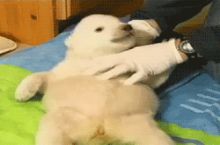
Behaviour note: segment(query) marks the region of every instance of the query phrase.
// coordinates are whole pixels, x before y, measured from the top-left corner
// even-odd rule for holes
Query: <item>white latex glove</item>
[[[182,63],[184,60],[181,56],[177,49],[175,43],[175,39],[165,42],[149,45],[138,47],[136,47],[127,51],[120,53],[97,58],[91,61],[90,67],[86,69],[85,74],[88,75],[92,75],[96,74],[101,73],[99,77],[101,79],[105,80],[117,77],[117,76],[125,74],[129,72],[130,72],[134,73],[123,83],[130,85],[139,82],[145,81],[147,80],[149,75],[156,75],[161,73],[169,69],[177,64]]]
[[[154,39],[160,35],[160,28],[157,26],[155,21],[153,20],[133,20],[128,22],[132,27],[134,31],[134,35],[136,38],[137,47],[138,46],[143,45],[150,44],[152,43]]]

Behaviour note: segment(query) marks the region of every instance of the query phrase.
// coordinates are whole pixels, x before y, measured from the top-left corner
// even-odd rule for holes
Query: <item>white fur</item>
[[[33,97],[35,93],[40,91],[44,93],[43,102],[47,110],[47,112],[42,120],[36,140],[36,145],[70,145],[73,143],[90,143],[94,140],[105,139],[113,140],[118,139],[124,142],[131,142],[140,145],[174,145],[173,141],[162,131],[158,128],[153,118],[158,108],[158,100],[152,89],[146,85],[141,84],[126,86],[119,82],[120,78],[112,80],[103,81],[99,80],[92,76],[83,76],[79,74],[92,58],[96,57],[120,52],[134,47],[137,43],[134,36],[130,35],[126,37],[129,33],[121,29],[124,24],[114,17],[106,15],[92,15],[82,20],[77,26],[73,34],[65,41],[69,49],[65,59],[52,70],[48,72],[38,73],[32,74],[22,81],[16,91],[16,99],[20,101],[25,101]],[[97,27],[104,27],[103,31],[98,33],[94,31]],[[110,41],[116,38],[123,38],[116,42]]]

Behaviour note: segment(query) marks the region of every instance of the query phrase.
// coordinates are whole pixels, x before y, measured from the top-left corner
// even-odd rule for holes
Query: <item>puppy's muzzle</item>
[[[133,37],[133,29],[131,25],[127,24],[122,24],[124,25],[120,25],[117,30],[116,32],[115,30],[114,37],[111,41],[114,42],[118,42],[126,40],[127,38],[131,38],[132,35]]]

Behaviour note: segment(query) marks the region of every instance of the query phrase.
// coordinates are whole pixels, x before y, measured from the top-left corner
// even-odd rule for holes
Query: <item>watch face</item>
[[[196,53],[195,52],[195,51],[191,45],[188,41],[184,41],[183,41],[181,46],[180,44],[180,50],[185,53],[188,54]]]

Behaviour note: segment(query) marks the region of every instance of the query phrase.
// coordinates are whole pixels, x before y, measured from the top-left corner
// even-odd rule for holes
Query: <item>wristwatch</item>
[[[198,57],[198,56],[195,50],[191,45],[188,40],[184,40],[179,43],[181,44],[179,44],[177,49],[181,52],[185,54],[190,58],[194,58]]]

